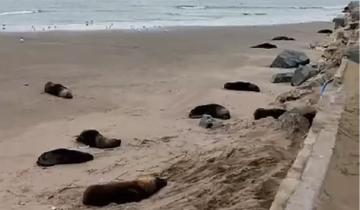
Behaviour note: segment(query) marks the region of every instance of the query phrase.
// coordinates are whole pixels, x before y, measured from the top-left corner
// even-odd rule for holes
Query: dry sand
[[[298,49],[307,53],[314,60],[322,53],[308,50],[309,42],[322,40],[326,36],[315,33],[320,29],[331,27],[329,23],[310,23],[289,25],[248,27],[172,28],[168,31],[136,32],[115,31],[111,32],[66,32],[46,33],[0,34],[0,209],[14,209],[47,210],[54,206],[58,209],[88,209],[81,205],[81,195],[87,185],[118,180],[128,180],[144,174],[155,173],[169,178],[169,185],[151,198],[137,204],[106,207],[102,209],[235,209],[254,210],[267,209],[270,205],[279,182],[283,178],[296,155],[299,145],[292,141],[302,141],[287,136],[285,132],[277,128],[275,119],[265,119],[253,123],[252,114],[257,107],[265,107],[273,101],[276,95],[289,89],[289,84],[270,84],[272,73],[281,71],[267,67],[282,48]],[[35,161],[42,152],[59,147],[75,148],[95,154],[95,160],[84,164],[60,166],[44,169],[36,166]],[[211,131],[200,128],[197,120],[187,119],[187,114],[194,106],[210,102],[222,104],[229,109],[233,117],[224,127]],[[122,138],[123,144],[119,149],[105,150],[83,148],[75,143],[73,137],[88,128],[96,128],[106,135]],[[72,101],[41,94],[43,86],[48,80],[59,82],[72,89],[76,95]],[[234,92],[222,90],[223,82],[243,79],[260,85],[261,93]],[[250,49],[249,46],[269,41],[276,35],[286,35],[296,37],[296,42],[275,42],[280,48],[272,50]],[[19,43],[19,36],[24,36],[25,43]]]

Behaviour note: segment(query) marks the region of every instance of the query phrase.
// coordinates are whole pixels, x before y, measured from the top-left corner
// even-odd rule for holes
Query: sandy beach
[[[319,29],[332,28],[331,23],[306,23],[286,25],[242,27],[200,27],[170,28],[165,31],[137,32],[133,31],[61,32],[35,33],[0,33],[0,181],[0,209],[14,209],[47,210],[53,208],[66,210],[89,209],[81,204],[82,193],[87,185],[118,180],[129,180],[143,174],[158,174],[169,178],[169,185],[150,199],[138,203],[119,206],[111,205],[101,209],[187,209],[232,209],[259,210],[268,209],[278,186],[295,157],[298,148],[294,142],[302,140],[289,137],[285,132],[276,128],[274,120],[268,118],[254,122],[252,114],[256,108],[269,106],[279,94],[289,89],[290,84],[273,84],[269,81],[274,73],[287,70],[273,69],[268,67],[278,53],[285,49],[293,49],[303,51],[314,61],[318,60],[322,52],[309,49],[310,43],[327,39],[326,35],[316,34]],[[94,154],[95,160],[84,164],[57,166],[45,169],[35,165],[37,157],[43,152],[60,147],[74,148]],[[187,119],[188,112],[195,106],[208,103],[220,103],[230,110],[233,119],[226,121],[224,127],[208,131],[198,126],[198,120]],[[104,150],[86,148],[76,143],[74,139],[83,129],[96,128],[106,135],[121,138],[123,142],[121,148]],[[43,86],[48,81],[59,82],[73,90],[75,99],[67,100],[43,94]],[[228,91],[222,88],[225,82],[239,80],[254,82],[260,87],[261,93]],[[272,41],[280,48],[268,50],[250,48],[250,46],[270,41],[272,37],[280,35],[293,36],[297,41]],[[19,41],[20,36],[24,38],[24,42]]]

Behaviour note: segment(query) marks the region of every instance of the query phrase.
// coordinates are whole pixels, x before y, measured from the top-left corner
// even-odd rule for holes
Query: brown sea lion
[[[56,84],[50,81],[46,83],[44,88],[44,92],[52,95],[64,98],[71,99],[73,98],[73,94],[72,94],[71,90],[70,90],[64,86],[60,84]]]
[[[243,91],[247,91],[260,92],[260,88],[256,85],[252,83],[248,82],[239,81],[235,82],[229,82],[224,84],[224,89],[230,90]]]
[[[102,185],[92,185],[86,189],[83,195],[83,204],[93,206],[104,206],[113,203],[120,204],[132,202],[138,202],[151,196],[167,185],[167,180],[153,176],[146,176],[137,179],[133,181],[123,182],[110,183]]]
[[[92,129],[88,130],[83,130],[79,136],[77,136],[76,141],[82,143],[91,147],[102,148],[113,148],[118,147],[121,145],[121,141],[120,139],[108,138],[102,135],[99,131]]]
[[[61,149],[57,149],[46,152],[40,155],[37,161],[37,165],[42,166],[52,166],[62,164],[68,164],[81,163],[89,161],[94,159],[93,155],[83,152],[79,151],[60,148]]]
[[[258,45],[252,46],[250,47],[253,48],[259,48],[268,49],[272,49],[277,48],[277,46],[273,44],[269,43],[263,43]]]
[[[278,119],[282,114],[286,112],[286,110],[284,109],[279,109],[273,108],[275,109],[269,109],[259,108],[257,109],[256,109],[253,115],[254,115],[254,119],[257,120],[263,118],[269,117],[270,116],[276,119]]]
[[[291,37],[283,36],[279,36],[275,37],[271,40],[278,41],[295,41],[295,39]]]
[[[205,104],[207,105],[202,105],[198,106],[191,110],[189,114],[189,118],[194,118],[192,119],[198,118],[202,118],[203,115],[206,114],[211,116],[215,118],[222,119],[227,120],[225,119],[230,119],[230,112],[224,106],[216,104]]]
[[[323,34],[331,34],[334,32],[332,30],[328,29],[322,29],[318,31],[318,33]]]

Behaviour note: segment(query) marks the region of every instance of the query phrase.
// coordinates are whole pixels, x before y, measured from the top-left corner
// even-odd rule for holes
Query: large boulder
[[[306,66],[301,66],[296,69],[291,81],[291,85],[294,86],[298,86],[300,85],[307,80],[312,77],[318,74],[318,70],[314,68],[310,65],[304,65]]]
[[[350,47],[347,49],[346,50],[344,54],[348,59],[354,62],[359,63],[359,50],[358,46],[353,46],[355,47]]]
[[[354,8],[359,8],[360,4],[359,6],[359,1],[351,1],[348,5],[347,7],[350,11],[356,9]]]
[[[274,75],[273,76],[271,80],[272,83],[289,83],[291,82],[294,75],[294,72],[288,72],[284,73],[278,73]]]
[[[339,15],[333,19],[334,24],[335,22],[335,27],[336,29],[340,27],[345,27],[345,25],[346,19],[344,15]]]
[[[288,135],[293,137],[296,136],[301,136],[305,135],[308,131],[310,127],[310,123],[308,119],[301,114],[297,112],[288,111],[281,115],[278,119],[280,123],[280,127],[285,130],[287,131]]]
[[[350,11],[350,15],[351,21],[359,21],[359,7],[357,7],[351,10]]]
[[[292,68],[297,67],[301,65],[305,65],[309,63],[311,61],[310,60],[306,55],[305,53],[299,51],[291,50],[285,50],[278,55],[270,66],[270,67],[281,68]]]

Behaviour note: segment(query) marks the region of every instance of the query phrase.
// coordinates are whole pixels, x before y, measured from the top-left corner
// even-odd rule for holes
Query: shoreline
[[[5,34],[18,34],[39,33],[67,33],[65,32],[74,33],[109,32],[140,32],[144,33],[149,32],[166,32],[170,30],[184,30],[188,29],[190,30],[197,29],[202,30],[200,29],[223,28],[235,28],[252,27],[250,28],[257,27],[262,27],[285,26],[293,25],[314,24],[330,24],[331,20],[327,21],[315,21],[303,22],[285,23],[265,24],[243,25],[187,25],[181,26],[183,25],[175,26],[160,26],[132,28],[115,28],[107,29],[101,28],[89,29],[85,25],[83,29],[57,29],[47,30],[43,31],[43,30],[36,31],[28,30],[0,31],[0,35]],[[80,26],[81,24],[75,25]],[[101,26],[106,26],[105,24]]]

